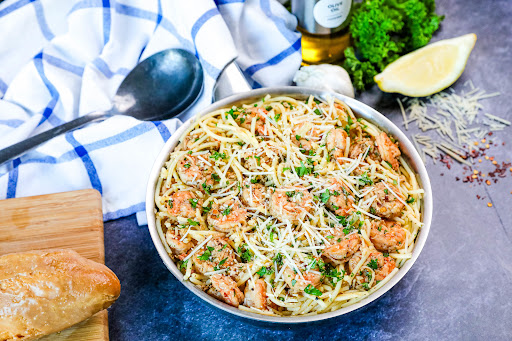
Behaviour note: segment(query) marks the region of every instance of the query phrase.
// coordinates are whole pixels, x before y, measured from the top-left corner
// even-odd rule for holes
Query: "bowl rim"
[[[150,235],[160,257],[167,268],[180,282],[197,296],[217,308],[240,317],[265,322],[284,324],[292,324],[324,320],[343,315],[367,305],[382,296],[400,281],[411,268],[421,253],[429,233],[432,219],[433,207],[433,196],[429,177],[423,161],[410,140],[406,136],[397,126],[382,114],[365,104],[355,99],[336,93],[308,88],[290,86],[257,89],[233,95],[216,102],[204,108],[183,123],[171,136],[160,151],[151,170],[146,191],[146,213]],[[425,191],[423,201],[423,226],[420,230],[412,256],[395,275],[381,288],[355,304],[330,312],[313,315],[288,317],[263,315],[238,309],[216,299],[194,286],[191,282],[183,280],[183,275],[169,256],[166,251],[156,229],[154,196],[156,184],[162,167],[168,159],[169,154],[178,143],[180,137],[195,120],[213,111],[223,108],[261,98],[269,94],[273,96],[281,95],[292,97],[301,97],[306,98],[310,95],[323,99],[335,97],[345,102],[352,110],[356,116],[362,117],[375,124],[382,130],[392,134],[400,143],[401,152],[408,160],[410,165],[416,173],[421,186]]]

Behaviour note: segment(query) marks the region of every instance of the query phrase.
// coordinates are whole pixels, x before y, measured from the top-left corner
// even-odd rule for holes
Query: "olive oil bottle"
[[[352,0],[292,0],[291,5],[292,13],[298,17],[298,28],[302,35],[302,56],[304,64],[334,63],[343,59],[343,52],[350,44],[350,37],[348,27],[350,22],[352,6]]]

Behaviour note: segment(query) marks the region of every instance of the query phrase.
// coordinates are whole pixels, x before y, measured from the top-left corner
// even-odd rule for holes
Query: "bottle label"
[[[315,19],[317,23],[324,27],[329,28],[335,28],[339,26],[346,20],[351,8],[351,0],[320,0],[314,7],[313,14]]]

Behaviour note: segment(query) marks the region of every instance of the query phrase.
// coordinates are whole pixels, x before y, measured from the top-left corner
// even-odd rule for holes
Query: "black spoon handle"
[[[90,122],[103,120],[113,115],[109,112],[93,112],[93,113],[83,116],[61,125],[10,146],[0,151],[0,165],[14,158],[55,137],[66,132],[76,129]]]

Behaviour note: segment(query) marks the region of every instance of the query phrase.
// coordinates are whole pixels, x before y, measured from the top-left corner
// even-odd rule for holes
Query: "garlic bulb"
[[[349,76],[345,69],[337,65],[325,64],[319,64],[321,65],[302,66],[296,73],[293,79],[297,86],[300,86],[340,93],[341,94],[354,98],[354,89]]]

